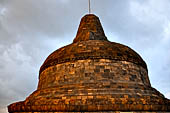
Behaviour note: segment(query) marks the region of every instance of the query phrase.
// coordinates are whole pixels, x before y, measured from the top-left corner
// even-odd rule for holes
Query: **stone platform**
[[[119,112],[12,112],[15,113],[170,113],[170,112],[145,112],[147,111],[143,112],[142,111],[138,112],[121,112],[117,111]]]

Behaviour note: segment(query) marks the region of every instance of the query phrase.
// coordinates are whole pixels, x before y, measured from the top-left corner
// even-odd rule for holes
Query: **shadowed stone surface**
[[[66,46],[57,50],[50,55],[45,61],[43,65],[41,66],[39,76],[39,81],[37,90],[27,97],[25,101],[15,103],[8,106],[9,113],[31,112],[35,113],[40,112],[50,113],[59,112],[101,112],[120,113],[118,112],[110,112],[113,111],[151,111],[155,111],[161,112],[170,111],[170,100],[166,99],[160,92],[153,88],[151,86],[148,76],[148,72],[146,64],[140,56],[134,51],[128,47],[117,43],[108,41],[105,35],[102,27],[98,18],[94,15],[87,15],[82,18],[78,31],[77,35],[72,44]]]

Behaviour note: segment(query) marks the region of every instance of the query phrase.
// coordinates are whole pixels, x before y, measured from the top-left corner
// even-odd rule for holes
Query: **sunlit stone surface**
[[[130,48],[124,45],[113,42],[108,41],[105,35],[102,27],[98,18],[94,15],[87,15],[82,18],[77,34],[77,35],[72,44],[66,46],[59,49],[50,54],[40,69],[38,88],[28,97],[27,97],[25,101],[14,103],[8,106],[9,113],[64,113],[68,112],[77,113],[90,113],[94,112],[109,113],[121,113],[117,111],[134,111],[125,113],[148,113],[149,110],[152,113],[162,113],[170,111],[170,100],[167,99],[159,92],[156,89],[152,88],[148,77],[148,72],[146,64],[140,56],[134,51]]]

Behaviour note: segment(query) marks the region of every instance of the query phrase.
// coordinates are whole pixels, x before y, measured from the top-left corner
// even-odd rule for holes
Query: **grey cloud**
[[[6,25],[11,29],[11,32],[16,32],[19,34],[34,34],[39,33],[47,35],[51,36],[49,37],[63,36],[63,34],[68,33],[69,33],[70,29],[72,29],[72,26],[75,26],[72,23],[76,22],[76,18],[79,16],[75,16],[76,12],[83,12],[83,7],[78,10],[76,10],[76,7],[80,7],[83,6],[84,2],[83,1],[79,2],[72,2],[72,6],[70,6],[70,1],[64,3],[60,1],[52,0],[41,0],[41,2],[39,1],[29,0],[19,0],[15,1],[16,0],[12,1],[7,5],[8,11],[8,12],[4,21],[5,21]],[[81,4],[83,5],[79,6],[81,2]]]
[[[29,62],[29,56],[23,55],[25,54],[21,51],[17,49],[21,49],[17,47],[12,47],[5,51],[4,52],[0,57],[1,63],[3,66],[4,67],[0,69],[1,76],[0,79],[0,100],[0,107],[6,107],[10,102],[18,100],[22,100],[31,92],[29,92],[34,90],[37,84],[37,79],[36,74],[34,68],[38,70],[38,68],[34,66],[32,66]],[[22,62],[24,63],[19,63]],[[20,61],[19,59],[20,57]],[[38,71],[37,72],[38,74]]]
[[[154,20],[147,20],[145,21],[146,18],[151,19],[153,15],[150,14],[148,15],[144,13],[143,15],[141,14],[140,16],[139,12],[140,13],[143,13],[142,9],[140,11],[139,7],[135,7],[131,5],[133,2],[137,2],[140,6],[141,4],[138,3],[138,1],[134,1],[130,0],[132,1],[125,3],[122,2],[123,6],[122,4],[120,8],[119,6],[115,7],[113,5],[113,8],[109,9],[111,13],[107,13],[107,16],[109,20],[107,24],[109,29],[113,32],[119,35],[121,39],[122,38],[123,38],[122,40],[132,41],[137,39],[138,40],[146,40],[146,38],[153,37],[156,39],[160,36],[161,32],[162,32],[163,24],[161,20],[157,20],[157,15],[152,19]],[[139,15],[133,15],[131,11],[131,10],[137,14]],[[147,6],[150,7],[149,3],[148,3],[143,6]],[[139,17],[141,20],[140,22],[138,19]],[[137,8],[139,9],[137,10],[136,8]],[[144,2],[143,3],[144,5]]]

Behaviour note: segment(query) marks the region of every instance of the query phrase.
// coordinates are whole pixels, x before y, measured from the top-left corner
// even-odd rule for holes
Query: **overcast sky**
[[[0,113],[6,113],[7,111],[6,106],[14,102],[23,100],[28,96],[37,88],[39,69],[47,56],[55,50],[65,45],[70,44],[76,35],[76,34],[81,17],[88,13],[88,0],[0,0]],[[107,38],[112,41],[124,44],[132,48],[141,55],[147,64],[149,72],[149,76],[152,86],[162,93],[168,98],[170,98],[170,32],[170,0],[91,0],[92,12],[99,17],[105,31]]]

